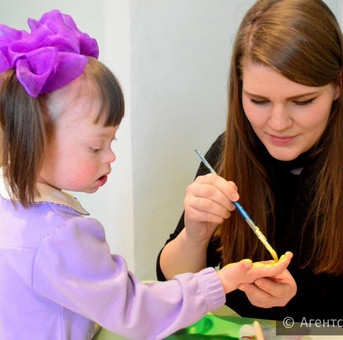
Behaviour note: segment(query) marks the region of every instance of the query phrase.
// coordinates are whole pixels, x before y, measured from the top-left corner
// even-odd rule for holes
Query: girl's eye
[[[102,149],[98,148],[95,148],[91,147],[89,148],[92,153],[96,153],[100,151]]]
[[[302,106],[305,105],[311,104],[315,99],[316,98],[312,98],[307,100],[301,101],[294,101],[295,104],[298,105]]]

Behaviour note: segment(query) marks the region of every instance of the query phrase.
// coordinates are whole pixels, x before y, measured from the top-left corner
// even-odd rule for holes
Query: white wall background
[[[77,194],[84,206],[104,224],[112,251],[123,255],[128,262],[130,269],[136,273],[140,279],[155,279],[155,258],[168,236],[174,229],[183,209],[184,190],[193,179],[199,161],[194,151],[195,146],[204,153],[225,126],[226,104],[226,84],[232,43],[241,18],[255,0],[30,0],[0,0],[0,23],[20,29],[27,29],[27,17],[39,19],[43,13],[55,8],[73,16],[79,28],[98,40],[100,48],[100,58],[117,76],[121,82],[126,98],[126,115],[119,130],[116,147],[117,159],[113,166],[112,176],[106,185],[93,195]],[[341,0],[325,0],[341,20]]]

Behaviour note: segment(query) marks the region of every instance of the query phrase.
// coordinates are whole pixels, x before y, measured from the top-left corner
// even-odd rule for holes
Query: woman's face
[[[243,68],[243,76],[242,101],[245,114],[257,136],[265,146],[272,157],[284,161],[292,160],[311,148],[321,137],[327,125],[333,101],[339,97],[339,85],[330,84],[319,87],[305,86],[291,81],[272,69],[262,64],[247,62]]]

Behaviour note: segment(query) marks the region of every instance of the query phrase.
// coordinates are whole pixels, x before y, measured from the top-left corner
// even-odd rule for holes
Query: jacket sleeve
[[[65,221],[65,223],[46,236],[37,253],[33,270],[33,288],[42,295],[60,305],[97,323],[115,333],[129,338],[158,339],[165,337],[179,329],[195,322],[208,312],[221,306],[225,301],[225,295],[219,278],[213,269],[208,268],[197,274],[185,274],[176,276],[172,281],[143,284],[128,269],[125,261],[120,255],[111,255],[103,227],[97,220],[83,217],[74,217]]]
[[[216,171],[220,165],[221,157],[224,147],[225,133],[222,133],[216,140],[212,145],[205,155],[205,158]],[[216,250],[218,246],[217,242],[210,242],[207,252],[207,265],[210,266],[215,267],[219,264],[220,260],[220,256]],[[184,227],[184,212],[183,212],[175,229],[173,233],[169,235],[169,237],[165,244],[165,245],[177,237]],[[157,279],[161,281],[165,281],[166,279],[161,269],[160,264],[160,256],[163,249],[162,247],[157,257],[156,266],[156,271]],[[195,178],[199,176],[207,174],[208,170],[206,166],[201,162],[196,174]]]

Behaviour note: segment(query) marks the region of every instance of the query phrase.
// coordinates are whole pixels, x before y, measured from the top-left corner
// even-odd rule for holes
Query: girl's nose
[[[110,148],[106,154],[105,157],[104,162],[107,163],[111,163],[115,161],[116,159],[116,155],[112,149]]]
[[[111,149],[111,155],[112,155],[111,159],[111,163],[115,161],[116,159],[116,155]]]

